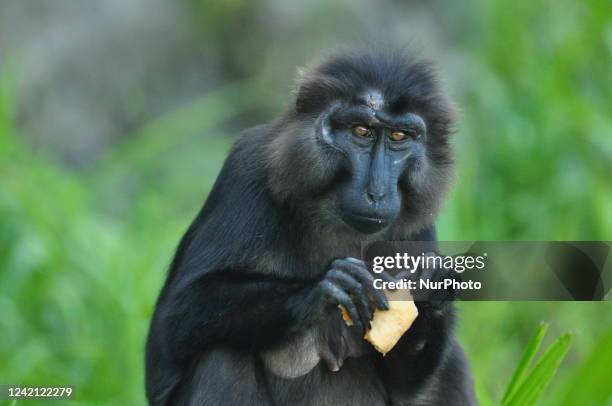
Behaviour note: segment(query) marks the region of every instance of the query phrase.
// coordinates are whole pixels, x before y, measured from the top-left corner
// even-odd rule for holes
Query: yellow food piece
[[[338,305],[339,309],[340,307],[342,317],[347,326],[349,326],[349,327],[353,325],[353,322],[349,315],[347,311],[342,305]]]
[[[402,336],[410,327],[418,315],[418,311],[408,290],[399,290],[393,291],[385,290],[384,292],[389,302],[389,310],[382,310],[376,309],[371,322],[371,329],[366,332],[364,339],[368,341],[384,356],[392,349]],[[354,323],[344,308],[339,306],[341,310],[343,319],[349,327]]]

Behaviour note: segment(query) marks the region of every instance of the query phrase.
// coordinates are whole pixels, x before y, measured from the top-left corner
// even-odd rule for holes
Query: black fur
[[[247,130],[235,143],[202,210],[181,241],[156,306],[147,342],[146,371],[147,398],[152,405],[377,405],[474,404],[467,364],[453,337],[453,303],[419,304],[419,317],[397,345],[384,359],[359,337],[361,333],[345,327],[336,308],[321,307],[322,283],[332,269],[351,267],[353,262],[337,258],[360,257],[361,242],[377,240],[435,240],[433,222],[452,172],[452,160],[447,138],[452,124],[452,106],[441,93],[429,66],[399,55],[356,52],[336,55],[306,72],[299,81],[296,105],[275,122]],[[350,170],[339,154],[317,141],[314,130],[317,118],[331,105],[338,102],[353,103],[358,95],[369,89],[381,91],[389,111],[396,113],[408,111],[420,115],[428,126],[422,156],[412,156],[398,181],[402,204],[399,216],[384,230],[370,234],[357,233],[336,217],[336,190],[349,182]]]

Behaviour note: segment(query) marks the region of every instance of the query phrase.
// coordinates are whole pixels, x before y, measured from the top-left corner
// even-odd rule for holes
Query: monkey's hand
[[[383,370],[385,385],[392,392],[390,396],[398,404],[406,402],[406,397],[412,397],[414,388],[419,388],[431,379],[447,357],[454,320],[454,308],[453,304],[457,294],[452,285],[447,287],[443,284],[445,280],[456,280],[460,277],[453,269],[435,268],[429,269],[421,268],[412,274],[400,273],[398,277],[416,281],[418,289],[410,290],[419,314],[407,333],[402,336],[396,345],[383,360]],[[422,288],[420,281],[427,282],[422,285],[436,288]]]
[[[293,313],[301,322],[310,323],[327,320],[332,311],[338,312],[339,304],[344,307],[356,327],[363,330],[372,328],[370,324],[375,309],[388,310],[389,304],[383,292],[374,288],[374,278],[363,261],[350,257],[334,260],[329,269],[320,280],[312,286],[306,288],[293,298],[290,305]],[[381,277],[391,279],[387,274]]]

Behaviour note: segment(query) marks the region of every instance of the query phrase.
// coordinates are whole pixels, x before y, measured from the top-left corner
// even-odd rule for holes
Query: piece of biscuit
[[[402,336],[410,327],[418,315],[418,311],[408,290],[394,290],[396,291],[385,290],[384,292],[389,302],[389,310],[382,310],[376,309],[371,322],[371,329],[366,332],[364,338],[368,341],[384,356],[392,349]],[[342,316],[347,325],[351,326],[353,323],[349,315],[343,307],[339,306],[342,312]]]

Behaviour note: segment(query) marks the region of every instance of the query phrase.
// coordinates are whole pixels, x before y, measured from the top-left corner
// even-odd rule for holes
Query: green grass
[[[502,406],[526,406],[535,404],[545,388],[547,387],[559,367],[569,348],[571,337],[569,334],[564,334],[557,338],[543,354],[540,359],[536,362],[534,360],[536,353],[540,347],[547,329],[547,325],[541,325],[534,338],[529,343],[522,358],[502,399]]]
[[[506,405],[511,404],[510,399],[512,399],[517,392],[521,383],[525,381],[528,369],[541,345],[547,330],[548,326],[547,324],[542,324],[528,344],[507,388],[502,399],[502,404]]]

